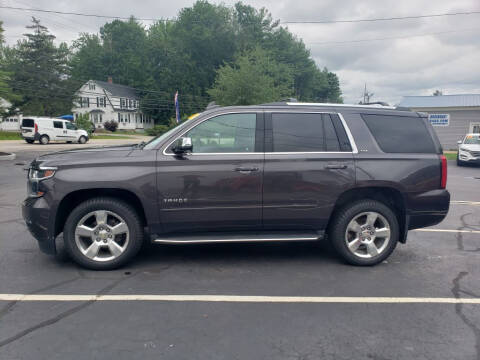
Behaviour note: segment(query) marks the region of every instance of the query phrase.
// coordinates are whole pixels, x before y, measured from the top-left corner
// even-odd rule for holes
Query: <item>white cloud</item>
[[[447,93],[480,92],[480,15],[469,15],[405,20],[356,23],[310,25],[288,25],[289,29],[305,42],[317,64],[321,67],[325,66],[338,74],[346,102],[358,102],[361,98],[365,82],[374,95],[373,100],[397,103],[403,95],[430,94],[437,88]],[[429,14],[475,10],[480,10],[478,0],[402,0],[367,1],[363,0],[251,0],[245,2],[258,8],[265,7],[271,11],[274,17],[283,20],[356,19]],[[3,0],[1,5],[50,9],[108,15],[165,18],[175,17],[180,9],[193,4],[193,0],[164,1],[154,0],[131,1],[121,0],[89,0],[77,1],[59,0],[53,6],[50,0]],[[0,20],[4,21],[6,40],[12,44],[23,34],[31,16],[36,16],[61,40],[73,40],[82,32],[97,32],[105,20],[101,19],[61,15],[33,13],[1,9]],[[397,37],[455,31],[451,33],[377,41],[322,44],[318,43]],[[214,1],[232,5],[238,0]]]

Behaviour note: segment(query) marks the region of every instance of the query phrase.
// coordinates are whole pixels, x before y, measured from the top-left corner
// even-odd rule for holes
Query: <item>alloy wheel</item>
[[[92,260],[100,262],[109,261],[116,259],[124,253],[129,243],[129,238],[130,232],[127,224],[124,219],[114,212],[105,210],[97,210],[88,213],[80,219],[75,229],[75,244],[83,255]]]
[[[345,234],[345,239],[348,250],[356,256],[363,258],[372,258],[381,254],[387,247],[390,241],[391,234],[390,225],[384,216],[376,212],[371,211],[369,212],[364,212],[357,215],[349,222]]]

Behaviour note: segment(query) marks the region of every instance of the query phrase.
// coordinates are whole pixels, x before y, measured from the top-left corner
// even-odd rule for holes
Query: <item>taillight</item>
[[[34,130],[36,134],[38,131],[38,126],[35,122],[34,126]]]
[[[440,156],[441,162],[441,188],[444,189],[446,188],[447,178],[447,160],[444,154]]]

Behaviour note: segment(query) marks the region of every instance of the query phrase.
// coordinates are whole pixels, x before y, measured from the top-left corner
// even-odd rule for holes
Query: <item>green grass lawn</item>
[[[456,160],[457,156],[457,152],[447,152],[443,154],[446,156],[447,160]]]
[[[4,131],[0,131],[0,140],[20,140],[22,139],[20,133],[16,132]]]

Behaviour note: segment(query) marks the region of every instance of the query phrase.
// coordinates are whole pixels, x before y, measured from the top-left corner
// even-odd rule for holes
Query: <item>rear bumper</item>
[[[450,195],[448,191],[444,189],[439,189],[420,194],[411,198],[409,202],[409,209],[407,212],[407,217],[408,229],[415,229],[435,225],[441,222],[448,214],[450,202]]]
[[[41,198],[26,198],[22,204],[22,215],[29,231],[38,242],[41,251],[48,254],[55,254],[56,252],[54,231],[53,231],[50,220],[51,210],[44,198],[40,197]]]
[[[26,136],[22,133],[21,135],[23,139],[30,140],[38,141],[40,137],[40,135],[37,131],[37,133],[33,134],[33,136]]]

